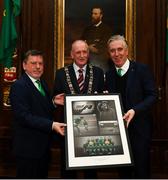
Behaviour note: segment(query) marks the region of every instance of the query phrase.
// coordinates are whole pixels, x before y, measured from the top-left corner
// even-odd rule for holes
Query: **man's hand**
[[[65,131],[66,124],[65,123],[53,122],[52,127],[53,130],[58,133],[62,135],[63,137],[65,134],[64,135]]]
[[[54,104],[59,105],[64,105],[64,93],[60,94],[59,94],[55,96],[54,95],[53,102],[54,100]]]
[[[124,117],[123,115],[123,119],[127,122],[127,128],[130,122],[133,118],[135,114],[135,111],[132,109],[131,109],[126,112],[128,113],[125,113]]]
[[[106,90],[102,92],[105,94],[107,94],[110,93]]]
[[[89,50],[94,53],[98,53],[98,49],[94,46],[96,46],[96,44],[90,44],[89,46]]]

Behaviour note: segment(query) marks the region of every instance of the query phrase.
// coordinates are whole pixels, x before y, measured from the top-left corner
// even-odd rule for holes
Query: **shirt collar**
[[[98,27],[102,22],[101,20],[100,22],[94,25],[96,27]]]
[[[131,62],[127,59],[123,66],[119,68],[120,67],[116,67],[117,71],[119,69],[122,69],[122,75],[123,75],[128,71],[130,63]]]
[[[26,73],[32,82],[35,84],[35,82],[38,80],[32,77],[27,73]],[[39,78],[39,80],[40,80],[40,79]]]
[[[78,72],[79,69],[83,69],[83,70],[85,74],[86,70],[87,64],[83,66],[83,68],[78,67],[75,63],[73,63],[73,67],[75,71],[75,73],[79,73]]]

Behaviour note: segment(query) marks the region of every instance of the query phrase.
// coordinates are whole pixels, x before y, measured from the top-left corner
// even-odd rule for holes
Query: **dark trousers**
[[[150,177],[150,146],[151,142],[150,139],[148,139],[139,135],[135,133],[130,135],[129,134],[130,139],[130,143],[131,145],[133,158],[134,164],[132,167],[123,167],[119,168],[119,172],[120,178],[125,179],[149,179]]]
[[[42,158],[44,159],[27,158],[17,157],[16,160],[16,178],[21,179],[30,179],[47,178],[48,176],[48,157]]]
[[[77,170],[66,170],[62,168],[61,171],[61,178],[64,179],[79,179],[78,174],[78,172],[82,172],[84,176],[83,178],[86,179],[97,179],[97,173],[95,169],[91,169],[79,170],[81,171]]]

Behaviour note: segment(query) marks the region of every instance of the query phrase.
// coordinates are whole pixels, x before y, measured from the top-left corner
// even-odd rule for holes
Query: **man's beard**
[[[94,25],[99,23],[100,21],[100,19],[93,19],[92,17],[92,24]]]

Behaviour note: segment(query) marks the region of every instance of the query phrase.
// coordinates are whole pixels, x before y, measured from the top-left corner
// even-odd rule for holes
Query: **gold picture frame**
[[[65,28],[65,5],[66,1],[64,0],[54,0],[54,25],[54,59],[55,69],[60,69],[58,68],[64,67],[65,63],[64,61],[65,57],[64,53],[65,51],[65,32],[64,34]],[[126,12],[125,19],[125,34],[129,47],[129,58],[131,59],[135,59],[136,57],[136,0],[125,0],[125,14]]]

